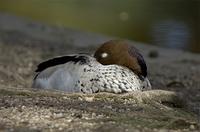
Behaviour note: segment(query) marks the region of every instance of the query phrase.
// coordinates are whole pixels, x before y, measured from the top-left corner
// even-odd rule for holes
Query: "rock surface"
[[[72,53],[84,52],[88,52],[92,53],[100,44],[113,38],[92,33],[87,33],[61,27],[57,27],[47,26],[39,23],[27,21],[22,18],[0,13],[0,105],[0,130],[15,131],[107,131],[190,131],[199,131],[200,107],[200,55],[177,50],[166,49],[130,41],[130,44],[134,44],[143,54],[147,62],[149,70],[149,77],[152,83],[154,91],[140,92],[118,95],[114,94],[102,93],[90,95],[80,94],[69,94],[56,91],[49,91],[35,90],[30,88],[34,74],[34,70],[39,62],[53,56]]]

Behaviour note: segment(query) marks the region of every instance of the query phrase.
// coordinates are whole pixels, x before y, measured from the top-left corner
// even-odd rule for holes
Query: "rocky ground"
[[[149,70],[149,76],[154,90],[145,92],[139,92],[119,95],[115,94],[102,93],[90,95],[82,94],[69,94],[56,91],[46,91],[31,89],[31,85],[34,74],[34,70],[39,62],[53,56],[72,53],[85,52],[91,53],[102,43],[113,38],[95,34],[58,27],[48,26],[34,22],[29,21],[2,13],[0,13],[0,105],[0,130],[4,131],[89,131],[165,131],[199,131],[200,109],[200,55],[177,50],[167,49],[157,47],[129,41],[130,44],[134,44],[143,54],[147,62]]]

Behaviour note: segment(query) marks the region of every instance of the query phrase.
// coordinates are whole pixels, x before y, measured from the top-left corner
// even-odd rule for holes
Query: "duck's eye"
[[[101,58],[104,58],[108,57],[108,53],[105,53],[105,52],[101,54]]]

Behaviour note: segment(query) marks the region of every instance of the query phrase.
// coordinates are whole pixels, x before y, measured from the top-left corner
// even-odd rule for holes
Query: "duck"
[[[71,54],[57,57],[50,59],[40,63],[35,71],[36,73],[35,78],[34,76],[32,87],[34,88],[52,90],[56,90],[63,91],[69,93],[96,93],[100,92],[119,93],[124,93],[138,91],[145,91],[151,89],[151,85],[149,80],[147,76],[147,66],[145,61],[141,53],[133,45],[129,45],[126,41],[122,40],[111,40],[104,43],[97,49],[93,55],[90,55],[86,53]]]

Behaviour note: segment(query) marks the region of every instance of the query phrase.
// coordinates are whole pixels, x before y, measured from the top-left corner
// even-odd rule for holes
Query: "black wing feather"
[[[76,63],[79,62],[81,64],[83,64],[87,62],[87,57],[83,55],[76,55],[72,56],[64,56],[53,58],[43,62],[38,65],[36,70],[34,71],[36,72],[40,72],[50,67],[56,66],[57,65],[64,64],[71,61],[72,62]]]

